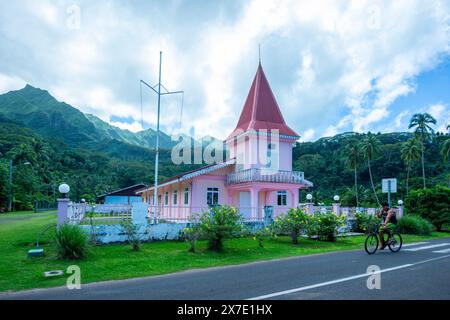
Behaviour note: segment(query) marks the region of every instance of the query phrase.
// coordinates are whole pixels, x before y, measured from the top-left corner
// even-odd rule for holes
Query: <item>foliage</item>
[[[409,213],[418,215],[428,220],[440,231],[444,224],[450,223],[450,188],[443,186],[437,186],[433,188],[421,189],[413,190],[405,200],[405,206]]]
[[[82,271],[82,284],[96,282],[158,275],[194,269],[247,263],[262,260],[299,256],[335,251],[361,249],[364,243],[365,236],[340,238],[335,242],[320,242],[303,238],[299,238],[300,246],[290,245],[290,238],[281,236],[272,241],[264,243],[263,255],[256,247],[255,241],[251,237],[230,239],[227,243],[227,250],[219,255],[205,250],[200,254],[191,254],[187,252],[185,243],[178,241],[156,241],[143,243],[140,252],[130,251],[128,245],[116,244],[92,247],[89,255],[94,258],[77,261]],[[65,286],[67,277],[46,278],[43,282],[42,273],[49,270],[66,270],[74,261],[52,259],[56,254],[56,247],[53,241],[54,237],[49,231],[40,237],[40,244],[45,250],[47,258],[30,259],[24,258],[24,253],[35,246],[36,237],[47,226],[56,222],[55,213],[35,215],[31,212],[0,214],[0,253],[0,257],[0,292],[11,290],[15,291],[43,287]],[[431,236],[404,235],[403,239],[404,243],[409,243],[431,239],[444,239],[449,234],[433,232]],[[207,241],[200,240],[197,245],[199,250],[204,250],[208,246]],[[20,218],[17,222],[10,218]]]
[[[344,216],[340,217],[333,213],[322,213],[309,216],[307,222],[307,234],[309,238],[317,237],[320,240],[332,242],[336,241],[337,231],[338,233],[338,228],[345,225],[346,220]]]
[[[210,211],[202,213],[200,216],[200,227],[202,235],[208,240],[209,246],[208,246],[211,251],[223,251],[223,244],[224,240],[241,235],[243,231],[242,218],[234,207],[226,206],[217,206],[210,209]]]
[[[55,239],[57,248],[57,254],[60,259],[72,259],[70,260],[82,259],[86,257],[88,252],[88,237],[82,228],[76,225],[64,224],[59,227],[56,233]]]
[[[196,253],[197,251],[197,242],[200,238],[202,234],[202,230],[200,224],[198,223],[192,223],[191,225],[183,230],[183,236],[184,240],[190,244],[189,252]]]
[[[131,221],[122,221],[120,225],[123,232],[126,235],[128,243],[132,246],[132,250],[135,251],[139,251],[141,246],[141,242],[140,231],[142,225],[138,224],[135,224]]]
[[[426,235],[430,235],[433,227],[431,223],[417,215],[406,215],[398,220],[396,229],[400,232],[405,234]]]
[[[253,235],[253,239],[257,241],[259,247],[263,248],[264,246],[264,242],[268,240],[271,240],[276,238],[276,235],[273,230],[272,227],[264,227],[256,230]]]
[[[274,223],[274,226],[277,233],[281,233],[290,234],[293,244],[298,244],[298,237],[302,232],[306,231],[307,223],[309,218],[308,214],[303,211],[302,209],[298,208],[290,208],[287,212],[282,214],[277,217]]]
[[[355,214],[356,222],[356,226],[357,232],[363,232],[365,233],[369,231],[373,226],[377,225],[380,221],[381,220],[375,216],[377,215],[370,215],[364,212],[362,213],[358,212]]]

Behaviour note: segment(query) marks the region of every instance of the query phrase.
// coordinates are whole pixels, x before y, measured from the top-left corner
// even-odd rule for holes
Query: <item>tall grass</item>
[[[56,243],[58,257],[61,259],[72,259],[70,260],[82,259],[86,257],[88,253],[88,235],[84,232],[82,228],[76,225],[65,224],[65,225],[60,226],[56,233],[55,239]]]
[[[433,227],[431,223],[427,220],[416,215],[406,215],[398,220],[397,226],[397,230],[402,233],[406,234],[425,235],[430,235],[432,231]]]

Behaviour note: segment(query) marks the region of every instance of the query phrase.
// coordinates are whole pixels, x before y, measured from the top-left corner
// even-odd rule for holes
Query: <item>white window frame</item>
[[[184,191],[184,197],[183,201],[184,205],[188,205],[189,203],[189,188],[185,188]]]
[[[207,189],[206,198],[206,202],[208,206],[214,206],[219,204],[219,188],[215,187],[210,187],[208,188]],[[211,193],[212,200],[210,204],[208,200]],[[216,198],[216,201],[213,200]]]
[[[174,190],[172,193],[173,195],[173,205],[177,205],[178,203],[178,190]]]
[[[164,197],[164,205],[167,206],[169,205],[169,192],[165,192]]]
[[[279,190],[281,191],[277,191],[277,205],[280,206],[287,206],[287,191],[285,190]]]

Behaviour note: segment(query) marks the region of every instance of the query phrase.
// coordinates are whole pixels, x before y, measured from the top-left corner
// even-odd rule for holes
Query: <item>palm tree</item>
[[[371,159],[379,153],[380,146],[380,142],[370,131],[360,144],[360,147],[364,157],[367,161],[372,189],[373,191],[378,205],[381,205],[380,204],[375,188],[373,181],[373,178],[371,168]]]
[[[353,139],[348,142],[348,143],[344,149],[344,153],[345,159],[348,165],[353,169],[354,173],[355,192],[356,202],[356,207],[359,207],[358,189],[357,178],[357,168],[361,159],[361,150],[358,139]]]
[[[417,113],[419,114],[414,114],[410,121],[408,129],[415,128],[415,133],[417,137],[419,137],[420,141],[422,145],[421,151],[422,169],[423,183],[423,187],[426,188],[425,169],[424,162],[425,164],[424,155],[425,145],[425,141],[428,140],[430,134],[434,132],[433,128],[429,125],[436,124],[436,120],[428,113]]]
[[[411,169],[414,162],[418,161],[421,157],[421,146],[420,142],[416,139],[413,138],[402,144],[401,149],[401,158],[405,163],[407,169],[406,186],[406,190],[408,196],[409,190],[409,178]]]

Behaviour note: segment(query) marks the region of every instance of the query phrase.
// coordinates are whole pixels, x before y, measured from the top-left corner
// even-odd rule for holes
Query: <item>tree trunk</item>
[[[294,231],[292,231],[291,235],[293,244],[298,244],[298,232]]]
[[[355,163],[354,172],[355,187],[356,203],[356,207],[359,207],[358,190],[357,181],[357,170],[356,165]]]
[[[423,182],[423,187],[425,190],[426,186],[425,174],[424,161],[424,145],[422,141],[422,156],[421,158],[422,162],[422,166]]]
[[[368,162],[369,174],[372,188],[377,202],[378,206],[380,206],[380,203],[378,197],[376,193],[375,187],[373,181],[372,173],[371,171],[370,158],[368,158]]]
[[[410,168],[408,165],[407,170],[406,185],[406,193],[408,197],[409,191],[409,178],[410,172]]]

